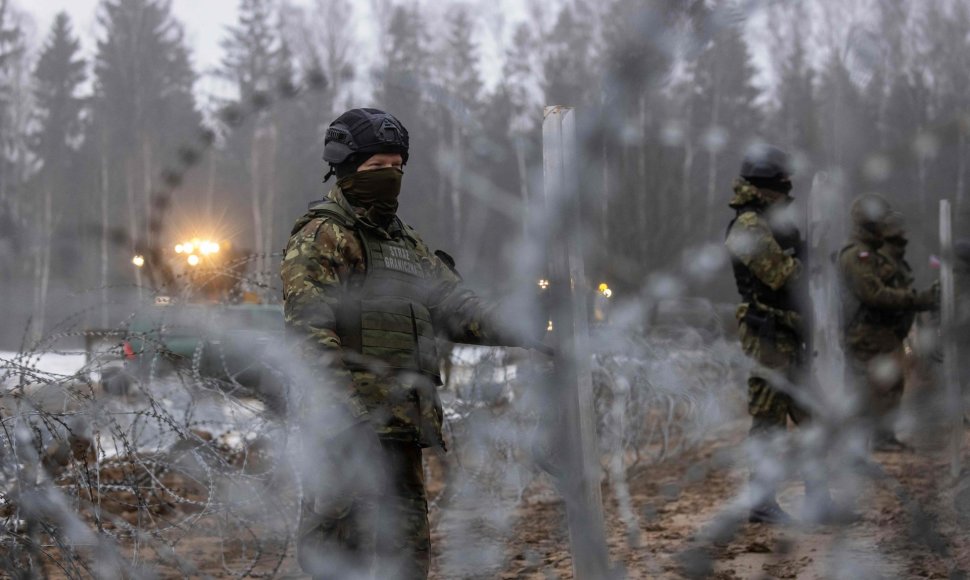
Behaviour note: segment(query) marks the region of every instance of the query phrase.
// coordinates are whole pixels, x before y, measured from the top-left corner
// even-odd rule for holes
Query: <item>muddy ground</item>
[[[889,478],[870,482],[858,510],[862,520],[847,526],[777,528],[764,525],[743,524],[731,540],[715,545],[698,540],[708,525],[728,507],[747,477],[743,469],[724,460],[744,439],[744,424],[738,423],[683,456],[644,469],[630,478],[632,502],[640,514],[639,537],[632,543],[617,513],[616,505],[606,487],[609,546],[613,562],[624,568],[628,578],[680,578],[684,577],[825,579],[832,578],[961,578],[970,568],[970,535],[967,521],[957,522],[953,508],[954,494],[947,463],[939,452],[875,454],[874,458]],[[505,579],[573,578],[562,503],[547,501],[538,481],[522,508],[520,522],[509,548],[508,564],[498,577]],[[793,483],[779,496],[783,506],[797,515],[803,487]]]
[[[628,471],[625,488],[634,517],[625,522],[616,487],[608,478],[602,486],[611,561],[626,578],[802,578],[806,579],[927,578],[965,578],[970,568],[970,469],[957,479],[950,478],[947,457],[942,448],[922,447],[914,451],[874,454],[872,458],[883,474],[865,480],[857,510],[862,519],[850,525],[778,528],[741,522],[733,534],[709,540],[711,527],[731,512],[748,476],[739,455],[749,422],[742,418],[726,422],[690,447],[658,462],[646,461]],[[490,477],[509,476],[508,489],[478,489],[466,480],[463,492],[449,498],[443,470],[450,469],[453,477],[474,469],[467,452],[460,469],[446,465],[461,453],[452,452],[445,461],[428,457],[435,553],[431,578],[532,579],[573,578],[565,510],[549,477],[515,456],[505,465],[491,466]],[[132,508],[137,501],[120,491],[102,498],[106,529],[122,530],[126,525],[139,529],[171,522],[166,531],[134,546],[125,542],[119,547],[151,576],[164,578],[253,576],[303,579],[290,543],[278,530],[247,528],[242,523],[264,522],[290,508],[285,485],[267,491],[267,498],[279,493],[279,502],[240,518],[204,514],[205,493],[178,479],[159,481],[179,493],[180,500],[160,494],[150,510]],[[780,501],[792,514],[799,514],[803,486],[791,481],[781,492]],[[102,484],[110,484],[113,471],[108,466],[101,471]],[[65,576],[49,561],[46,570],[51,577]],[[963,448],[970,449],[970,429]],[[487,456],[479,467],[490,467]]]
[[[638,519],[634,533],[622,522],[612,485],[603,485],[611,560],[627,578],[712,578],[724,580],[743,578],[841,579],[892,578],[963,578],[970,565],[970,538],[968,520],[958,521],[953,501],[967,505],[970,485],[954,486],[943,452],[928,450],[900,453],[877,453],[873,457],[887,477],[867,482],[858,511],[862,519],[850,525],[782,528],[742,523],[734,536],[714,543],[703,539],[711,523],[728,511],[746,479],[746,472],[734,459],[747,429],[744,421],[738,421],[722,429],[694,448],[677,457],[633,471],[628,479],[630,498]],[[545,475],[532,480],[506,531],[480,529],[450,537],[443,523],[436,526],[433,578],[567,579],[573,577],[564,507]],[[225,565],[243,556],[242,548],[211,538],[187,538],[183,545],[192,547],[185,553],[197,566],[192,575],[228,576]],[[290,549],[283,558],[266,557],[251,571],[286,578],[302,578]],[[476,563],[476,545],[488,534],[498,534],[505,549],[499,565]],[[780,493],[780,503],[794,514],[799,514],[803,486],[793,482]],[[163,566],[154,569],[166,577],[181,576],[176,570]],[[455,561],[454,550],[464,550],[465,560]],[[441,492],[440,481],[431,481],[432,492]],[[453,518],[460,506],[450,505]],[[480,509],[468,517],[481,518]],[[440,523],[440,512],[431,514]]]

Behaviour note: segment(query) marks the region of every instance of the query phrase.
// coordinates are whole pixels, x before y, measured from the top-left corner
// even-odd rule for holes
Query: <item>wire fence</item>
[[[0,359],[0,519],[2,526],[0,561],[5,569],[29,570],[38,575],[76,577],[152,572],[188,576],[203,574],[243,577],[278,577],[294,570],[294,539],[302,492],[298,475],[301,462],[314,461],[291,453],[299,428],[287,411],[290,375],[277,358],[260,356],[250,343],[231,345],[223,328],[207,327],[196,306],[174,301],[133,313],[118,329],[85,330],[76,317],[32,347]],[[433,517],[436,527],[473,533],[468,522],[484,517],[514,519],[526,492],[544,470],[542,439],[550,430],[548,406],[533,380],[550,362],[516,349],[456,348],[448,358],[448,383],[442,390],[452,449],[431,475]],[[691,351],[673,341],[627,335],[623,351],[593,353],[602,457],[617,496],[622,496],[628,473],[683,451],[704,436],[707,406],[724,404],[730,362],[707,347]],[[500,568],[510,527],[496,526],[490,566]],[[177,320],[186,316],[197,318],[190,347],[178,342],[188,338]],[[85,337],[88,352],[60,349],[59,344]],[[237,347],[251,360],[240,369]],[[627,512],[631,526],[637,525],[633,509]],[[279,339],[278,329],[264,335]],[[461,560],[445,554],[445,563]]]

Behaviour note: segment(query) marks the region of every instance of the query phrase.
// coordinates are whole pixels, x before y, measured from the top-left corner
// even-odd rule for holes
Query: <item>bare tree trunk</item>
[[[528,239],[529,231],[529,209],[530,197],[528,185],[528,172],[523,136],[519,135],[514,137],[515,143],[515,153],[519,178],[520,194],[525,209],[521,221],[524,239]]]
[[[153,247],[155,242],[154,237],[154,233],[150,226],[153,220],[154,209],[152,205],[152,191],[153,185],[152,180],[153,170],[151,141],[147,138],[142,139],[142,175],[144,202],[144,216],[146,227],[144,234],[145,243],[148,248]]]
[[[263,129],[258,121],[252,138],[250,156],[252,197],[251,206],[254,230],[254,251],[257,255],[254,264],[256,269],[255,278],[256,282],[262,282],[263,262],[262,250],[264,246],[263,225],[263,215],[261,193],[262,172],[260,165],[261,161],[260,156],[259,145]]]
[[[684,155],[681,174],[681,214],[684,220],[683,224],[686,232],[691,224],[692,207],[691,200],[691,179],[693,171],[694,159],[695,152],[692,140],[689,137],[684,139]],[[693,108],[690,100],[688,100],[684,124],[684,134],[689,136],[689,129],[692,125],[692,118]]]
[[[445,178],[440,178],[445,169],[439,162],[436,167],[439,173],[437,197],[437,204],[438,212],[442,212],[437,216],[440,223],[444,223],[448,222],[446,210],[448,198],[448,188],[450,176]],[[437,143],[442,144],[447,143],[445,132],[444,122],[438,122],[436,127],[438,130]],[[439,150],[439,154],[435,157],[440,160],[444,152]],[[437,114],[442,115],[442,121],[444,121],[444,114],[439,110]]]
[[[102,140],[101,155],[101,166],[100,170],[101,182],[101,263],[101,321],[100,326],[105,329],[108,324],[108,314],[107,310],[108,300],[108,253],[109,221],[108,209],[109,195],[108,166],[106,146]]]
[[[650,197],[646,192],[647,182],[647,166],[645,137],[647,121],[645,96],[641,95],[638,101],[638,113],[639,127],[641,132],[637,152],[637,188],[642,190],[637,192],[638,206],[638,228],[648,228],[648,201]],[[640,246],[638,258],[645,259],[649,254],[650,245],[653,240],[644,235],[639,237]],[[664,215],[662,205],[659,214]],[[661,205],[664,198],[661,196]]]
[[[462,141],[461,129],[457,119],[452,118],[452,141],[453,147],[451,153],[453,155],[451,180],[451,194],[453,239],[454,247],[458,247],[461,235],[461,180],[463,160]]]
[[[43,332],[44,319],[41,302],[41,284],[43,261],[43,244],[46,237],[44,232],[43,211],[41,211],[41,222],[34,225],[41,231],[33,233],[39,238],[34,240],[40,247],[38,252],[36,247],[32,253],[33,279],[33,301],[32,314],[30,319],[28,336],[30,341],[35,342],[39,340]],[[46,186],[43,196],[47,197]]]
[[[264,246],[261,251],[264,257],[264,269],[261,273],[264,277],[264,282],[268,282],[269,273],[267,270],[272,262],[271,255],[273,251],[275,218],[279,186],[276,179],[276,166],[278,142],[278,132],[275,122],[269,125],[265,138],[265,149],[263,154],[267,164],[266,173],[266,202],[265,206],[267,218]],[[262,289],[260,293],[265,293],[266,289]],[[264,301],[267,296],[263,296]]]
[[[212,214],[214,202],[216,174],[216,154],[214,149],[210,148],[209,153],[208,176],[205,203],[205,215],[207,219],[212,219]]]
[[[718,152],[713,143],[709,144],[708,163],[708,177],[706,203],[704,210],[705,218],[705,234],[711,232],[716,198],[717,175]],[[716,91],[713,102],[712,118],[711,129],[716,128],[720,126],[720,98]]]
[[[967,170],[967,155],[970,155],[967,145],[967,135],[965,127],[961,126],[959,130],[958,139],[957,156],[958,160],[957,179],[955,196],[958,214],[966,209],[967,195],[967,180],[966,176]]]
[[[135,241],[138,239],[138,229],[137,225],[135,185],[134,159],[130,156],[128,156],[125,163],[125,184],[127,204],[128,230],[131,243],[130,250],[133,255],[136,251]],[[142,278],[140,268],[134,268],[135,281],[139,302],[142,298]]]
[[[602,197],[603,203],[600,227],[601,229],[601,237],[604,247],[609,247],[610,239],[609,225],[610,213],[610,185],[609,176],[610,176],[607,140],[603,139],[601,145],[601,177]]]
[[[919,208],[921,219],[921,223],[929,223],[927,219],[932,215],[928,213],[930,209],[927,204],[927,188],[928,160],[925,153],[921,153],[917,155],[917,194],[919,201]],[[924,130],[921,126],[918,134],[922,135]]]
[[[34,340],[40,339],[43,334],[46,323],[46,311],[49,286],[51,261],[52,231],[54,227],[52,193],[49,185],[45,187],[44,196],[43,220],[42,233],[42,246],[41,251],[37,252],[39,265],[37,272],[37,291],[33,319],[35,327]]]

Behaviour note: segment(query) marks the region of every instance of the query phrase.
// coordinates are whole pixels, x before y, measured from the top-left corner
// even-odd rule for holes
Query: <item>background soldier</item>
[[[787,429],[788,416],[797,423],[807,416],[786,391],[798,381],[799,368],[803,362],[804,338],[802,300],[806,293],[802,288],[802,243],[798,229],[784,210],[793,202],[790,162],[788,155],[780,149],[766,145],[753,148],[745,155],[729,206],[737,212],[728,229],[726,244],[732,258],[734,274],[742,301],[737,310],[742,349],[758,364],[748,380],[749,394],[748,408],[752,418],[750,437],[764,437]],[[785,523],[791,519],[776,502],[774,486],[754,465],[751,471],[753,489],[767,488],[754,505],[749,517],[750,522]],[[817,502],[830,506],[830,499],[823,483],[806,480],[806,491]]]
[[[913,281],[912,272],[904,257],[907,242],[901,214],[892,210],[887,200],[877,194],[865,194],[854,201],[850,212],[853,225],[850,243],[840,251],[839,265],[844,287],[843,300],[846,350],[850,369],[857,385],[864,389],[863,416],[871,422],[874,430],[873,447],[880,451],[898,451],[905,447],[896,437],[892,426],[903,392],[904,385],[903,362],[903,344],[917,312],[937,308],[939,299],[937,286],[918,293],[912,287]]]
[[[314,467],[306,471],[304,507],[300,526],[299,559],[305,570],[316,578],[426,578],[430,559],[430,538],[422,463],[422,447],[442,447],[442,413],[435,386],[440,384],[436,336],[472,344],[520,344],[512,333],[498,331],[493,309],[461,285],[459,276],[441,256],[433,253],[413,230],[396,216],[400,188],[409,150],[408,132],[394,116],[376,109],[352,109],[338,117],[327,130],[324,157],[339,180],[324,200],[311,204],[308,213],[296,222],[282,262],[285,320],[317,382],[302,409],[308,430],[326,422],[305,459]]]
[[[956,258],[955,269],[957,319],[954,325],[954,336],[958,342],[958,350],[962,356],[970,355],[970,239],[960,239],[955,242],[954,246]],[[970,364],[965,363],[960,365],[959,372],[959,378],[964,398],[965,421],[970,411],[970,404],[967,404],[967,398],[970,394]]]

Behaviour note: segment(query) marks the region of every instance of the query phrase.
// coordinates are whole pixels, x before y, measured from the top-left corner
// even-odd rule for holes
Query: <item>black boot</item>
[[[761,523],[773,525],[790,525],[794,520],[788,513],[783,510],[774,498],[764,501],[751,509],[749,516],[749,523]]]
[[[884,452],[895,453],[908,451],[912,448],[899,440],[892,431],[880,431],[875,434],[873,438],[873,450],[877,452]]]
[[[806,495],[801,517],[806,523],[820,525],[847,525],[861,520],[861,516],[847,507],[839,504],[834,501],[826,487],[806,482]]]

